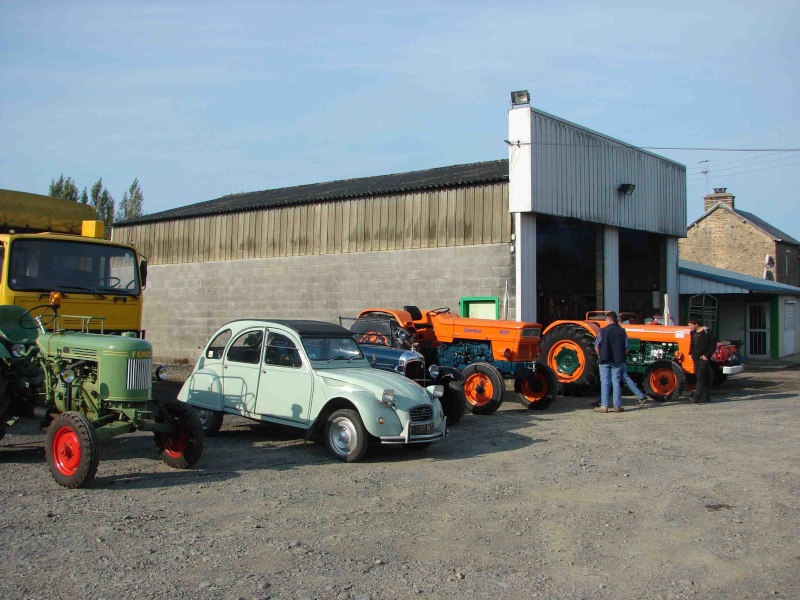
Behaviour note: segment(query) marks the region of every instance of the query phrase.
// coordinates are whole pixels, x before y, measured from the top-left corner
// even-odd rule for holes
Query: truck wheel
[[[220,411],[192,406],[200,422],[205,436],[210,437],[215,436],[219,431],[223,423],[224,413]]]
[[[163,461],[172,468],[183,469],[189,468],[196,464],[203,452],[204,440],[203,427],[193,408],[181,401],[174,400],[162,403],[161,408],[168,421],[176,422],[176,429],[171,433],[155,432],[155,445]]]
[[[66,412],[60,414],[54,419],[47,432],[45,445],[47,462],[51,473],[57,483],[65,488],[78,488],[88,484],[95,476],[99,460],[99,451],[96,433],[91,423],[83,414],[75,412]]]
[[[515,391],[517,396],[517,400],[525,407],[531,410],[544,410],[550,406],[556,397],[556,382],[555,375],[547,366],[540,363],[536,363],[536,371],[528,371],[524,377],[519,377],[515,378]]]
[[[644,373],[644,384],[645,392],[657,401],[677,401],[685,389],[686,383],[686,378],[681,366],[672,361],[664,360],[658,360],[651,364]]]
[[[504,389],[504,381],[502,375],[497,368],[488,363],[474,363],[467,366],[463,372],[465,379],[463,386],[468,409],[474,414],[480,414],[487,415],[493,413],[502,405]]]
[[[598,359],[594,346],[595,336],[581,326],[569,324],[562,324],[552,329],[544,335],[540,344],[541,351],[546,363],[554,373],[560,383],[567,385],[581,385],[593,387],[599,383],[599,374]]]
[[[444,395],[440,400],[444,414],[447,419],[447,425],[452,426],[456,424],[461,420],[465,413],[467,403],[465,395],[463,383],[451,380],[444,383]]]
[[[351,463],[356,462],[363,458],[368,448],[368,433],[358,412],[350,409],[340,409],[331,414],[325,425],[325,442],[328,449],[338,460]]]

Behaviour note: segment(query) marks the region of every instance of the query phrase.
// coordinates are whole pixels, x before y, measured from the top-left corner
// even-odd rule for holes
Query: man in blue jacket
[[[613,412],[623,412],[622,403],[622,374],[625,367],[625,358],[628,347],[627,333],[617,322],[617,313],[609,312],[606,316],[606,327],[601,329],[595,341],[595,349],[599,358],[599,365],[601,385],[601,405],[593,410],[606,414],[610,408],[609,401],[613,390]]]
[[[712,333],[696,318],[688,319],[688,324],[692,329],[689,353],[695,365],[696,385],[696,391],[692,399],[692,403],[710,403],[709,390],[713,377],[710,364],[711,358],[716,350],[716,341]]]

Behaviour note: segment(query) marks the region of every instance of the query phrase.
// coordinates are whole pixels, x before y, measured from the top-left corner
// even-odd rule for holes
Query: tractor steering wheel
[[[428,311],[428,314],[433,315],[441,314],[450,312],[450,308],[448,307],[439,307],[441,308],[436,308],[432,310]]]
[[[28,310],[19,317],[19,326],[24,329],[38,329],[38,318],[44,328],[49,325],[57,318],[57,311],[52,305],[38,305]],[[45,309],[37,316],[33,316],[33,313],[38,309]],[[53,314],[49,315],[49,319],[45,318],[49,311]]]

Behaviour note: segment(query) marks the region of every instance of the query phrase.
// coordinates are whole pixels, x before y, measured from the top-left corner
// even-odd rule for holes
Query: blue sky
[[[800,3],[787,1],[707,2],[523,2],[243,2],[226,2],[0,2],[0,140],[0,187],[45,194],[51,180],[63,173],[87,188],[101,176],[117,201],[136,176],[143,190],[148,213],[220,197],[225,194],[505,158],[510,90],[529,89],[533,107],[642,147],[800,148],[800,77]],[[658,150],[660,154],[687,165],[689,221],[702,214],[702,196],[713,187],[728,187],[740,208],[752,212],[800,240],[800,154]],[[700,170],[709,169],[708,185]]]

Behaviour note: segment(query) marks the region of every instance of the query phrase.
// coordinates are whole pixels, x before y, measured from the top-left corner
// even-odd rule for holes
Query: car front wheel
[[[367,450],[368,434],[360,416],[357,411],[349,409],[342,409],[336,411],[329,416],[325,428],[325,440],[328,450],[339,460],[345,462],[357,462],[363,458]]]

